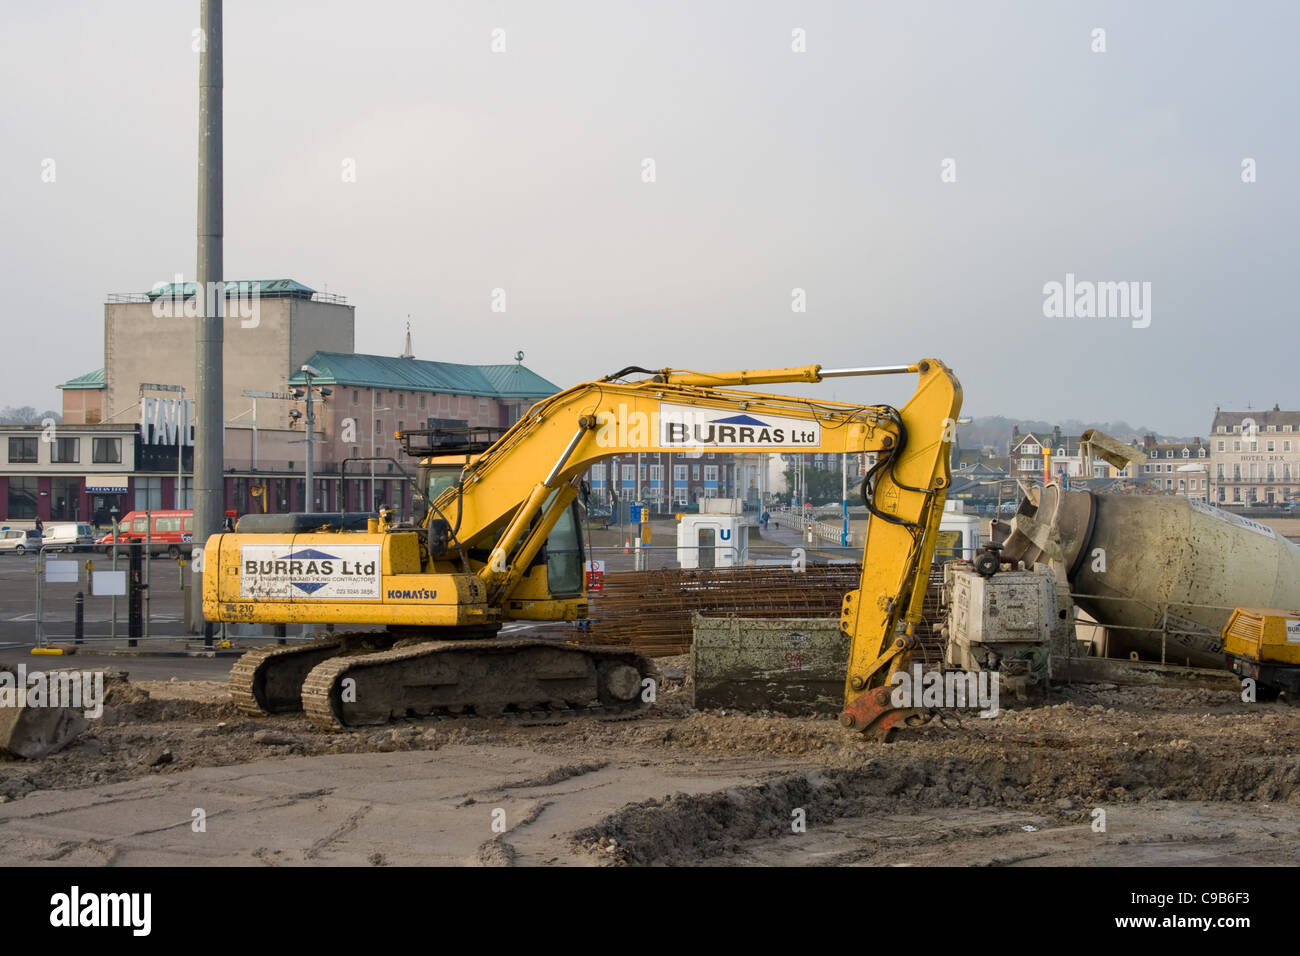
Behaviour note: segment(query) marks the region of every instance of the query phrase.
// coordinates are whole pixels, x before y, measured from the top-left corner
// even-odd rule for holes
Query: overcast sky
[[[225,278],[292,278],[356,305],[358,351],[398,354],[409,313],[418,357],[468,363],[506,363],[522,348],[530,368],[564,386],[632,364],[717,369],[815,363],[834,366],[944,359],[964,383],[966,414],[1143,422],[1169,434],[1206,434],[1215,407],[1298,407],[1296,310],[1300,5],[1292,3],[862,3],[650,2],[311,2],[228,0],[225,6]],[[113,3],[7,3],[0,38],[0,206],[7,354],[0,404],[60,407],[55,384],[103,365],[103,298],[195,272],[198,0]],[[1149,326],[1134,318],[1045,318],[1044,285],[1076,280],[1150,282]],[[903,402],[912,385],[868,379],[827,382],[816,393],[845,400]],[[793,289],[805,289],[806,312],[792,312]],[[506,313],[490,311],[496,289],[505,289]],[[1244,159],[1253,159],[1257,182],[1242,183]]]

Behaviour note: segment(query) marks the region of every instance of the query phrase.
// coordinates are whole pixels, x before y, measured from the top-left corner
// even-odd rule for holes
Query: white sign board
[[[704,408],[661,401],[659,416],[659,441],[663,448],[799,449],[820,447],[821,442],[821,427],[819,422],[774,415]]]
[[[48,583],[77,583],[79,579],[80,564],[74,560],[47,559],[45,563],[45,578]]]
[[[1286,622],[1286,642],[1300,644],[1300,620],[1288,619]]]
[[[95,570],[92,574],[91,591],[96,596],[125,596],[127,592],[127,572],[123,570],[117,571],[107,570],[103,571]]]
[[[332,545],[245,545],[241,547],[240,584],[242,597],[267,600],[378,600],[380,596],[381,568],[380,545]]]

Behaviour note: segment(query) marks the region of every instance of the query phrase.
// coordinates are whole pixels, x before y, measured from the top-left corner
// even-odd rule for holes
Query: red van
[[[136,542],[144,542],[148,534],[151,554],[166,553],[174,559],[189,551],[193,530],[193,510],[159,510],[154,512],[132,511],[123,516],[119,523],[115,538],[119,547]],[[96,541],[96,549],[105,553],[111,552],[114,541],[114,533],[109,533]],[[152,530],[148,528],[152,520]]]

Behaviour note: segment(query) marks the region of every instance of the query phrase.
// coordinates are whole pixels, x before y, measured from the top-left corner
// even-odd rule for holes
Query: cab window
[[[143,534],[147,531],[148,519],[144,517],[133,518],[131,532]]]
[[[546,550],[548,585],[549,591],[554,596],[580,593],[582,589],[583,568],[582,563],[583,557],[575,510],[572,506],[565,511],[547,538]]]

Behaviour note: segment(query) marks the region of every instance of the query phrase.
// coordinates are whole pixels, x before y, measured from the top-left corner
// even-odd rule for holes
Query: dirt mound
[[[156,685],[160,682],[149,682],[146,686],[123,680],[108,683],[105,688],[105,703],[104,720],[109,726],[127,723],[152,723],[187,720],[220,720],[235,717],[238,712],[228,696],[215,698],[205,692],[202,699],[194,699],[193,695],[176,694],[172,696],[156,697],[147,687]]]
[[[573,834],[576,846],[610,853],[616,861],[639,864],[685,864],[705,862],[736,852],[748,842],[792,833],[794,826],[826,826],[839,819],[925,810],[970,807],[1028,806],[1066,822],[1087,822],[1093,806],[1117,803],[1182,800],[1277,803],[1300,806],[1300,756],[1284,761],[1260,758],[1237,765],[1209,764],[1196,752],[1156,754],[1149,751],[1118,754],[1099,760],[1040,753],[1011,759],[871,759],[860,769],[829,769],[784,775],[763,784],[698,795],[678,794],[629,806],[596,825]]]

